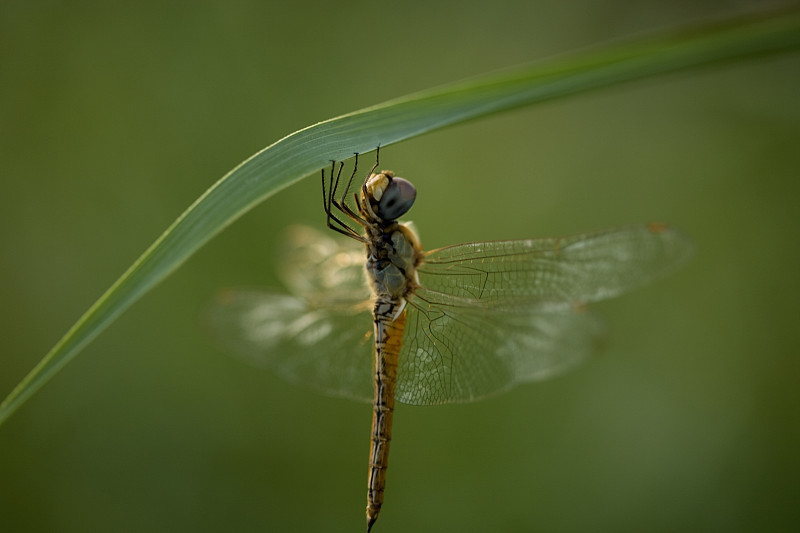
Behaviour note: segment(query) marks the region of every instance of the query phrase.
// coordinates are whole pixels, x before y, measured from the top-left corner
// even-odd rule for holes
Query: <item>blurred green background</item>
[[[694,262],[667,280],[594,308],[609,323],[610,343],[602,354],[567,376],[471,405],[397,409],[386,505],[374,531],[792,531],[800,521],[800,338],[797,334],[800,207],[800,55],[792,54],[648,80],[474,121],[384,149],[381,165],[413,180],[420,194],[411,215],[427,248],[471,240],[548,236],[658,219],[682,228],[697,243]],[[498,1],[485,5],[372,1],[368,2],[0,3],[0,314],[0,396],[5,396],[86,309],[187,206],[220,176],[260,148],[305,125],[420,89],[639,33],[756,10],[769,2]],[[315,175],[271,199],[233,225],[119,320],[0,429],[0,531],[363,531],[370,406],[313,395],[216,351],[198,325],[202,310],[219,286],[274,286],[277,242],[284,227],[292,223],[323,224]]]

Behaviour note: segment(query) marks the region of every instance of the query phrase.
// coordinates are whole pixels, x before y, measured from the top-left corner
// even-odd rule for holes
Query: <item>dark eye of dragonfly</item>
[[[405,214],[412,206],[416,197],[416,189],[409,181],[403,178],[393,177],[383,193],[380,200],[374,208],[378,216],[385,220],[394,220]]]

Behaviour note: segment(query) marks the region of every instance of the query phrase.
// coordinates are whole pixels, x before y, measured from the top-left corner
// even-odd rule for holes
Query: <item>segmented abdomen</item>
[[[375,303],[374,316],[375,350],[375,386],[368,480],[367,526],[369,530],[379,514],[383,499],[390,442],[398,361],[405,324],[405,310],[395,317],[397,310],[401,308],[401,302],[383,301],[379,300]]]

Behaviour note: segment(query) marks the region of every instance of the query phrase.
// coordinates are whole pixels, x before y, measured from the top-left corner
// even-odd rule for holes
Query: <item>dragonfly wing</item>
[[[368,401],[372,401],[372,355],[373,347],[370,296],[365,277],[363,249],[348,239],[334,239],[306,226],[290,226],[287,231],[281,254],[280,274],[291,294],[252,289],[228,289],[221,292],[208,313],[208,323],[213,335],[221,346],[255,365],[268,368],[286,380],[313,388],[327,394]]]
[[[289,295],[256,290],[227,289],[221,292],[208,313],[208,324],[214,337],[222,348],[257,366],[269,369],[287,381],[315,389],[326,394],[364,401],[372,401],[372,362],[373,344],[371,310],[368,304],[316,307],[304,299]]]
[[[306,299],[312,302],[320,300],[338,302],[360,302],[370,298],[364,266],[366,261],[364,247],[351,239],[341,238],[335,239],[328,235],[307,226],[294,225],[288,227],[284,239],[279,272],[281,279],[292,294]]]
[[[680,233],[660,224],[650,224],[559,238],[469,243],[427,252],[418,270],[421,285],[409,298],[407,325],[398,373],[398,398],[405,403],[422,404],[471,401],[501,391],[521,382],[546,378],[575,366],[594,350],[603,332],[598,320],[584,310],[584,303],[619,295],[668,272],[688,258],[692,247]]]
[[[691,252],[691,244],[681,233],[662,224],[649,224],[565,237],[527,240],[468,243],[427,252],[419,269],[421,284],[427,288],[452,295],[480,300],[491,306],[523,305],[527,302],[589,302],[616,296],[646,283],[672,270],[686,260]]]
[[[593,352],[602,334],[602,326],[596,318],[580,307],[547,305],[505,310],[494,309],[478,302],[420,288],[409,300],[404,338],[398,371],[397,399],[405,403],[420,405],[473,401],[506,390],[521,382],[545,379],[574,367]]]

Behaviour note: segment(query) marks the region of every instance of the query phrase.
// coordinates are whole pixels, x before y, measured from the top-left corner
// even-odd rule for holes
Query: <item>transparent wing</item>
[[[510,241],[477,242],[447,247],[427,252],[419,269],[422,285],[429,289],[451,295],[479,300],[492,307],[505,308],[527,302],[589,302],[616,296],[646,283],[672,270],[691,255],[692,246],[681,233],[662,224],[653,223],[565,237]]]
[[[237,290],[223,290],[212,306],[208,316],[211,330],[221,347],[257,366],[269,369],[287,381],[315,389],[326,394],[370,402],[373,398],[372,371],[373,345],[371,307],[367,304],[314,307],[304,298],[258,290]]]
[[[595,351],[603,332],[602,324],[582,307],[565,305],[533,305],[506,309],[492,308],[474,300],[464,299],[422,288],[409,298],[407,322],[398,370],[397,399],[407,404],[422,405],[474,401],[503,391],[523,382],[546,379],[574,367]]]
[[[207,321],[213,336],[222,347],[255,365],[269,369],[288,381],[309,387],[328,394],[366,401],[372,401],[372,369],[373,347],[371,306],[363,268],[364,254],[357,243],[332,238],[308,227],[294,225],[287,230],[279,273],[292,294],[254,289],[227,289],[222,291],[209,309]]]
[[[366,283],[364,246],[350,239],[333,238],[307,226],[294,225],[288,227],[279,257],[283,258],[279,266],[279,274],[291,294],[322,305],[329,301],[335,306],[350,303],[360,303],[370,298],[370,293]]]
[[[419,269],[421,286],[409,299],[407,324],[398,372],[397,396],[400,401],[413,404],[429,404],[472,401],[509,388],[521,382],[543,379],[571,368],[591,353],[601,337],[602,328],[598,321],[584,310],[583,303],[619,295],[673,269],[688,257],[691,247],[682,235],[662,225],[652,224],[561,238],[473,243],[444,248],[427,253]]]

